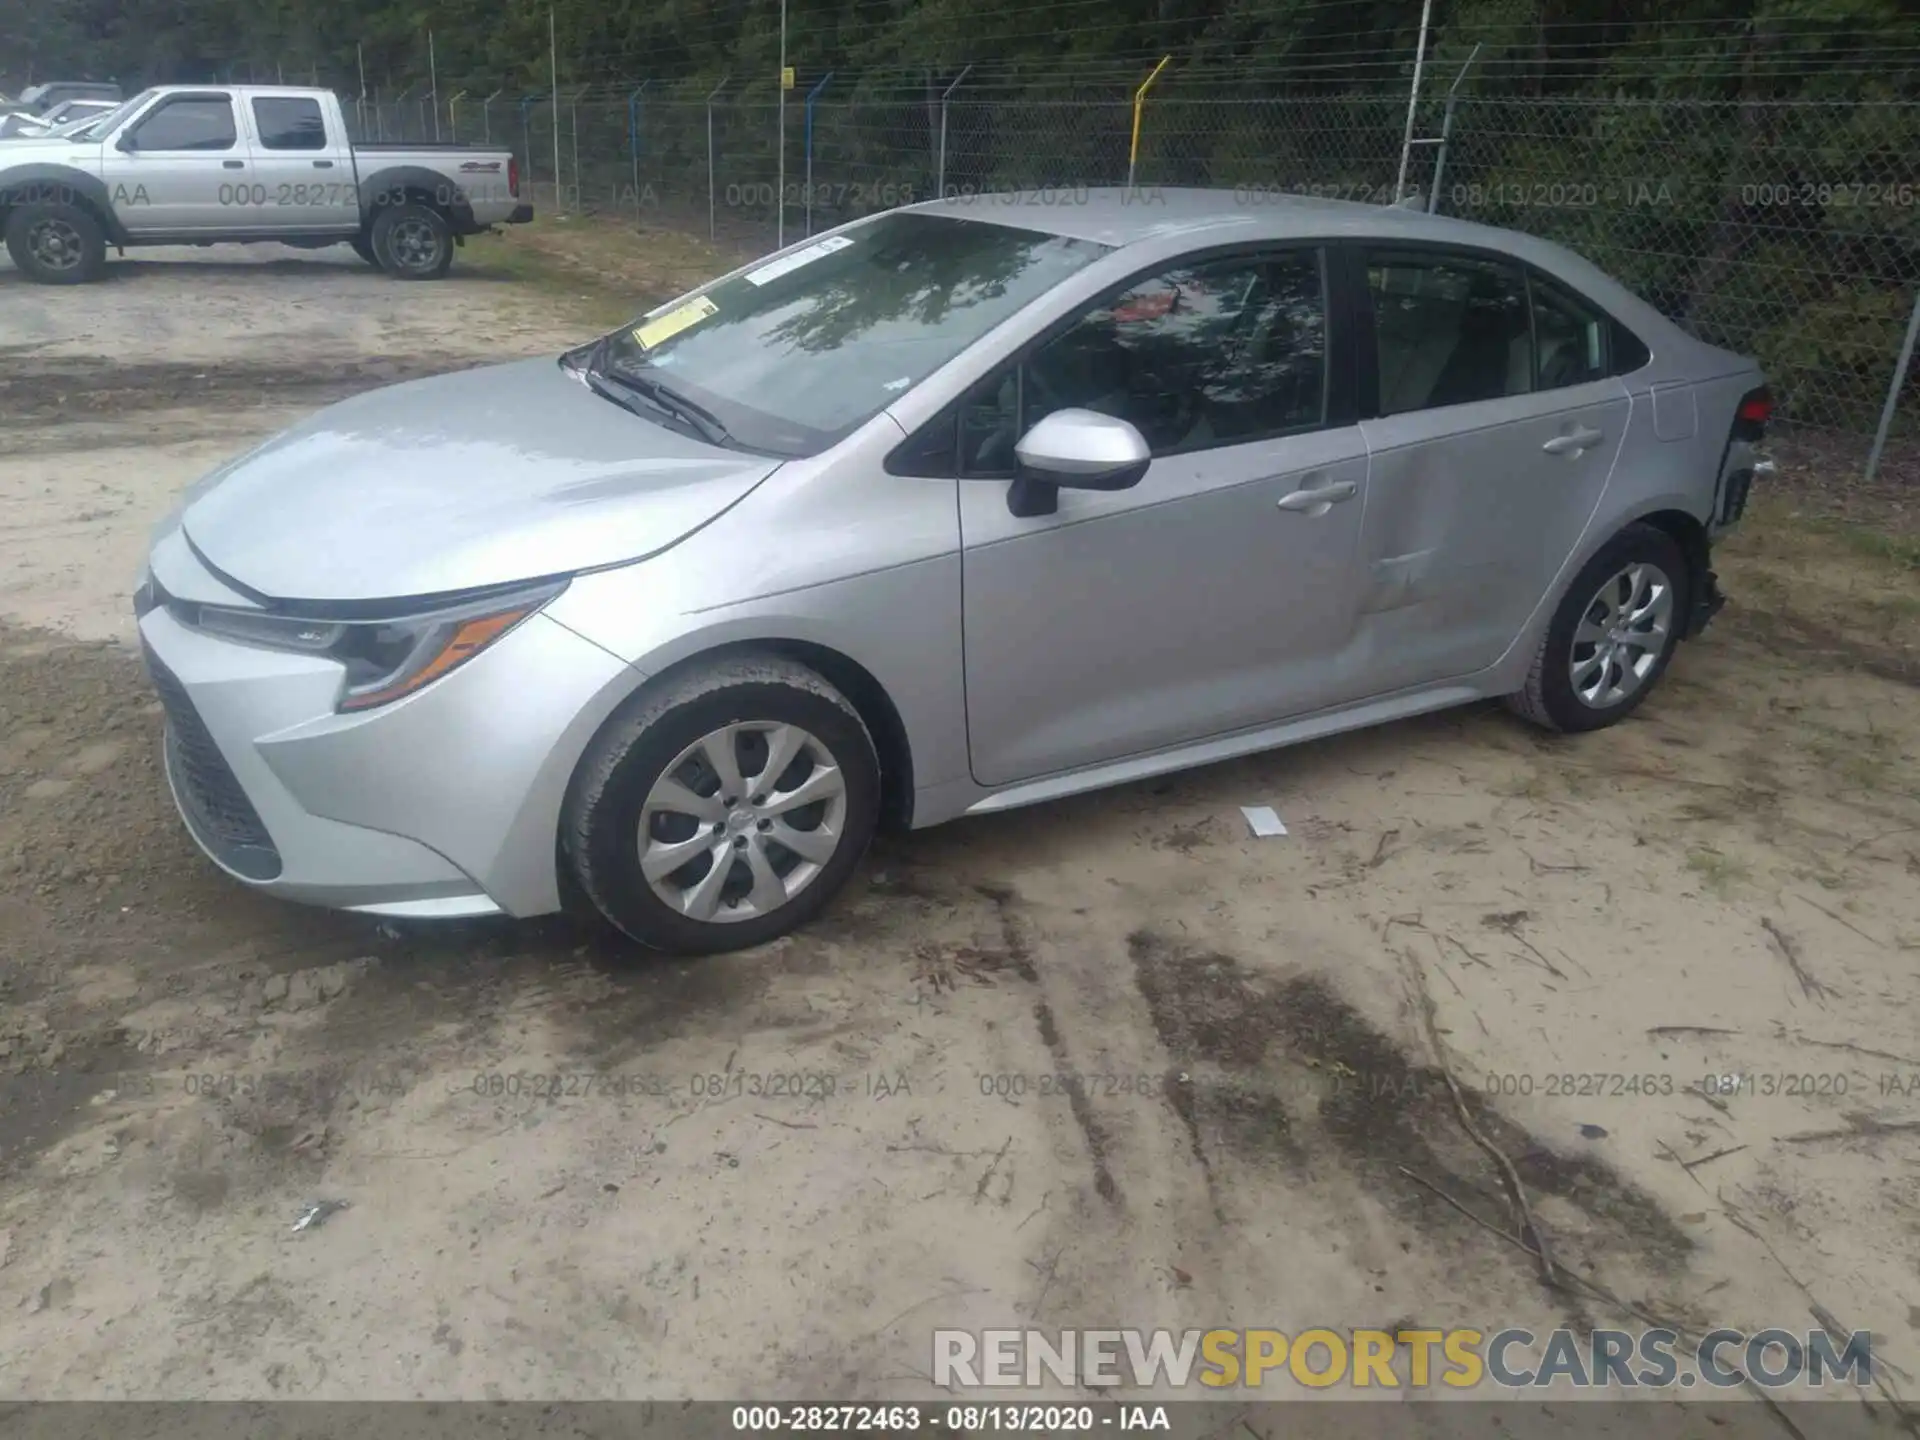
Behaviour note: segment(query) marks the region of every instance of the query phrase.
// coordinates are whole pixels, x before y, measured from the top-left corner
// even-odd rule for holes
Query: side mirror
[[[137,146],[131,132],[123,131],[116,138],[114,142],[115,148],[124,153],[132,153],[136,151]]]
[[[1007,496],[1011,513],[1021,517],[1056,513],[1059,488],[1116,491],[1133,487],[1147,473],[1152,455],[1142,434],[1129,422],[1086,409],[1063,409],[1043,417],[1015,446],[1016,478]]]

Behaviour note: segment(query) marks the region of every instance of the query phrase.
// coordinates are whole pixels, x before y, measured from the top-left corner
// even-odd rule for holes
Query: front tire
[[[446,217],[426,205],[408,202],[381,208],[371,227],[371,245],[382,269],[394,278],[406,280],[429,280],[443,278],[451,264],[453,243]]]
[[[61,285],[88,283],[101,277],[106,265],[105,235],[98,220],[83,207],[56,200],[35,200],[16,206],[9,214],[5,228],[6,246],[15,265],[27,278],[40,284]]]
[[[702,667],[635,701],[604,728],[584,757],[569,793],[562,825],[562,848],[582,891],[607,920],[643,947],[683,955],[725,953],[765,943],[811,920],[847,881],[874,833],[879,807],[880,765],[871,736],[853,705],[821,676],[779,656],[752,654]]]
[[[1525,688],[1505,699],[1510,710],[1550,731],[1580,733],[1612,726],[1633,712],[1655,688],[1670,662],[1689,613],[1691,577],[1684,551],[1670,535],[1655,526],[1635,523],[1613,536],[1580,570],[1564,594],[1532,663]]]
[[[353,250],[363,261],[377,269],[383,268],[379,257],[374,250],[370,240],[363,236],[356,236],[348,242]]]

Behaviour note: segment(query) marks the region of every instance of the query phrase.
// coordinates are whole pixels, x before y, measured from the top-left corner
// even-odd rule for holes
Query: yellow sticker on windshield
[[[633,329],[630,334],[643,349],[653,349],[665,341],[717,312],[717,306],[707,297],[701,296]]]

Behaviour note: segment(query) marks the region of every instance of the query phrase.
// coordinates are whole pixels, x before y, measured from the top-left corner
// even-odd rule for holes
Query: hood
[[[78,142],[69,138],[50,136],[44,128],[17,129],[0,122],[0,143],[4,143],[5,163],[10,166],[17,163],[53,161],[72,166],[77,157],[87,153],[87,142]]]
[[[488,586],[641,559],[672,545],[737,502],[778,467],[779,461],[715,447],[651,422],[600,396],[546,358],[434,377],[372,391],[320,412],[196,485],[179,514],[187,536],[206,561],[232,580],[274,599],[352,601],[404,598]]]

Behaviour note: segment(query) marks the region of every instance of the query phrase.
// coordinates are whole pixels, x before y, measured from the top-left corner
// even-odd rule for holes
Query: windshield
[[[76,125],[62,126],[60,133],[67,138],[79,140],[96,140],[104,138],[105,134],[124,117],[146,103],[157,91],[148,88],[103,114],[87,119],[83,119]]]
[[[743,273],[607,338],[599,366],[609,376],[694,402],[739,446],[792,457],[814,454],[838,441],[997,325],[1097,258],[1111,247],[984,222],[917,212],[893,212]]]

